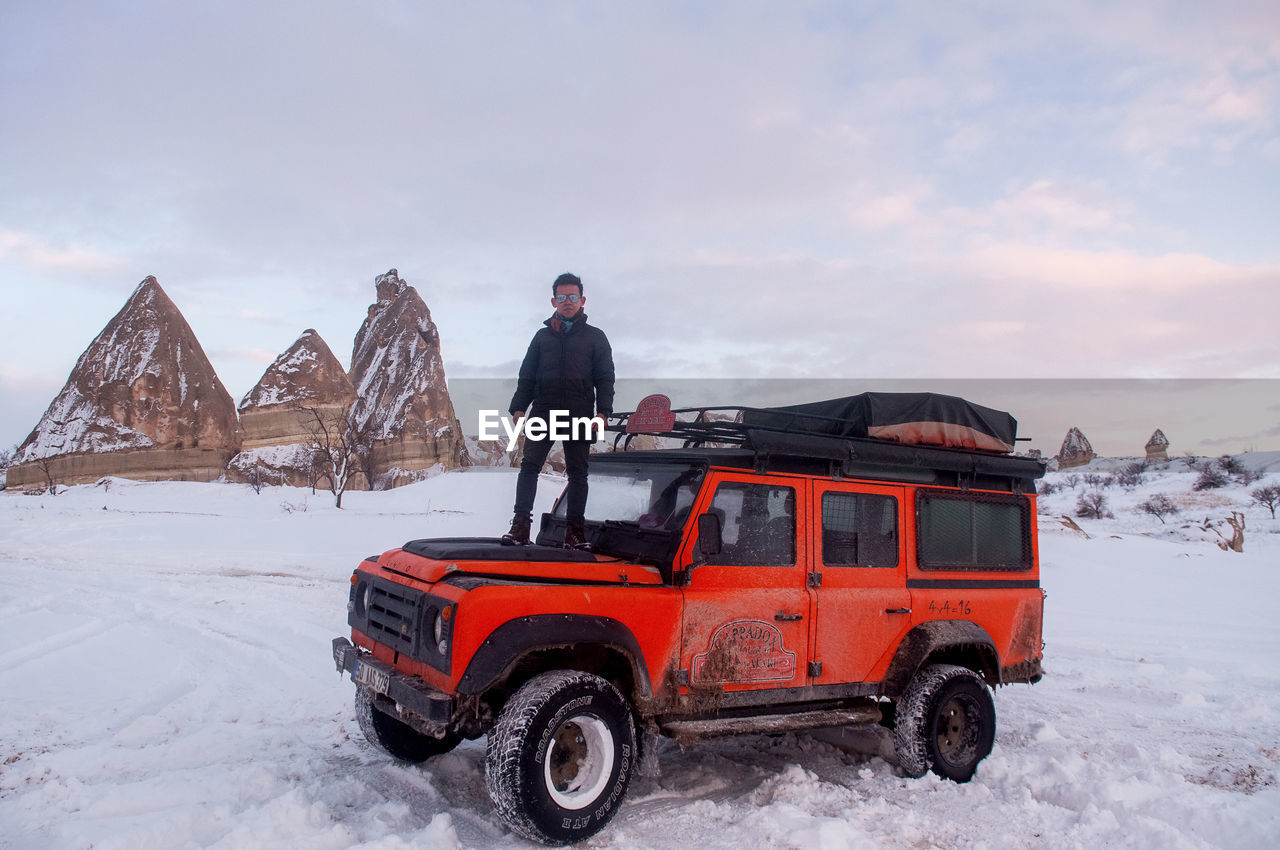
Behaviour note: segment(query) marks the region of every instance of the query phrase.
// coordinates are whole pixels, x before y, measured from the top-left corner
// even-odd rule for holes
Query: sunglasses
[[[576,304],[581,300],[583,296],[576,294],[558,294],[554,296],[555,303],[562,304],[567,301],[572,304]]]

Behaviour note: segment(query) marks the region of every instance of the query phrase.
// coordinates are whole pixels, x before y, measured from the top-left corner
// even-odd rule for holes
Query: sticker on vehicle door
[[[722,625],[712,635],[706,652],[696,655],[692,661],[691,681],[698,684],[713,684],[773,681],[786,681],[794,678],[796,670],[795,653],[785,649],[782,633],[774,624],[759,620],[738,620]]]

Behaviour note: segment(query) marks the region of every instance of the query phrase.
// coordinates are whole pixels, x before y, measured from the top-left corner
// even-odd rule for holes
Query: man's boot
[[[564,547],[570,549],[575,549],[586,550],[590,548],[590,544],[586,541],[584,522],[571,522],[567,524],[564,539]]]
[[[531,517],[527,515],[516,514],[513,518],[510,531],[502,536],[501,541],[504,545],[530,545]]]

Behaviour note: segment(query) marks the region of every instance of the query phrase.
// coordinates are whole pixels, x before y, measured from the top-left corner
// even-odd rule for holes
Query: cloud
[[[992,227],[1008,232],[1026,231],[1028,222],[1031,226],[1042,228],[1054,235],[1070,234],[1082,231],[1107,231],[1111,233],[1130,229],[1123,219],[1125,215],[1116,201],[1107,197],[1100,185],[1078,185],[1065,186],[1056,181],[1043,178],[1035,181],[1006,198],[997,201],[991,208]]]
[[[1242,290],[1262,296],[1265,303],[1275,300],[1270,294],[1280,282],[1280,265],[1236,265],[1197,254],[1167,254],[1151,257],[1130,250],[1096,251],[1054,247],[1037,244],[982,239],[958,261],[971,274],[984,279],[1028,282],[1051,292],[1071,291],[1101,293],[1113,296],[1151,296],[1157,299],[1172,297],[1243,295]]]
[[[125,265],[121,259],[96,251],[72,245],[59,245],[34,234],[0,228],[0,260],[12,260],[32,270],[43,272],[56,272],[60,271],[109,273],[122,270]]]

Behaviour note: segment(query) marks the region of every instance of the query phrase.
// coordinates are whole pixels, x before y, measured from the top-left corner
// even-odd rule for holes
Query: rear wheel
[[[360,728],[370,742],[397,759],[418,763],[434,756],[446,753],[455,748],[460,741],[460,737],[450,733],[443,738],[436,738],[419,732],[382,710],[375,704],[372,692],[362,687],[356,687],[355,710]]]
[[[932,665],[921,670],[909,684],[898,704],[894,727],[894,743],[900,767],[910,776],[917,777],[930,770],[941,777],[958,782],[966,782],[971,779],[979,762],[992,752],[996,724],[994,705],[986,683],[973,670],[953,665]]]
[[[544,844],[567,844],[582,840],[601,830],[615,814],[627,790],[636,761],[636,736],[628,703],[611,683],[593,674],[575,671],[552,671],[533,678],[510,698],[488,738],[485,781],[498,814],[517,833]]]

